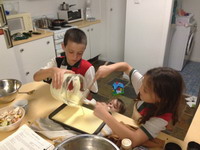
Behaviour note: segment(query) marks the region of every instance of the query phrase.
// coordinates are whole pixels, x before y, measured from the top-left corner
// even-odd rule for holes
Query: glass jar
[[[77,106],[82,105],[83,102],[81,100],[83,93],[86,89],[86,81],[84,77],[82,75],[78,74],[65,74],[64,77],[62,85],[60,89],[57,89],[53,88],[52,83],[50,86],[50,91],[53,97],[58,100],[61,101],[66,104],[70,106]]]

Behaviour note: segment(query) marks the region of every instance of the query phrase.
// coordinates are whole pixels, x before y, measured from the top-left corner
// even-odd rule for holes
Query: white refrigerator
[[[172,18],[174,0],[127,0],[126,11],[125,39],[125,44],[124,61],[127,62],[143,74],[148,70],[155,67],[163,66],[167,66],[169,51],[169,47],[171,42],[172,30],[171,18]]]

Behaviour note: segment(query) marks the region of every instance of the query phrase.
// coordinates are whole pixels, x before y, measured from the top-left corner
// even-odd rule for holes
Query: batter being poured
[[[82,87],[84,87],[85,81],[84,77],[80,76],[82,75],[74,74],[65,74],[64,77],[64,81],[62,86],[61,89],[56,89],[51,86],[50,90],[52,95],[55,99],[59,100],[70,106],[75,106],[80,105],[82,104],[81,100],[83,93]]]

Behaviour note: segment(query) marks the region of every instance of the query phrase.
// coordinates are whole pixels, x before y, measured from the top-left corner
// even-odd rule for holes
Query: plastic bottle
[[[132,141],[130,139],[126,138],[124,138],[121,142],[121,146],[120,150],[132,150]]]

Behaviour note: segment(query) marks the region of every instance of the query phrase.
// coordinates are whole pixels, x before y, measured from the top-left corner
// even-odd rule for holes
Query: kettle
[[[63,10],[67,10],[68,12],[69,8],[69,5],[67,3],[63,2],[64,3],[60,4],[60,9]]]
[[[77,5],[75,4],[70,5],[64,2],[61,4],[60,5],[60,10],[63,10],[68,11],[70,7]]]

